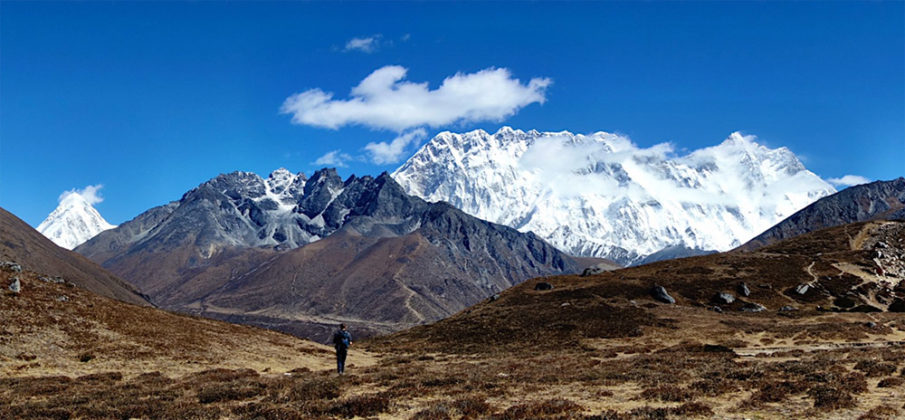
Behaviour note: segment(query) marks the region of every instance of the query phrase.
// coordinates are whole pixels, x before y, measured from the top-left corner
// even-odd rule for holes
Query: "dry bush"
[[[890,388],[899,387],[905,383],[905,378],[897,377],[891,377],[881,380],[877,385],[878,388]]]
[[[898,418],[899,410],[889,405],[881,405],[873,408],[858,418],[858,420],[880,420],[893,419]]]
[[[793,395],[802,393],[807,391],[807,385],[801,382],[780,381],[782,382],[766,382],[761,385],[758,390],[749,398],[748,403],[754,406],[757,406],[763,403],[772,403],[781,402]]]
[[[897,370],[897,366],[895,363],[887,362],[879,362],[875,360],[861,360],[854,367],[855,370],[862,371],[868,377],[881,377],[893,374]]]
[[[556,418],[568,418],[569,415],[576,415],[582,411],[583,407],[571,401],[562,399],[551,399],[551,400],[531,402],[512,406],[507,409],[501,414],[491,417],[496,420],[511,420],[547,418],[556,415]]]
[[[364,395],[352,396],[340,401],[333,403],[326,412],[332,415],[350,418],[358,416],[362,417],[373,416],[388,410],[390,401],[386,396],[379,394],[368,394]]]
[[[444,404],[440,404],[431,407],[420,411],[413,415],[410,419],[413,420],[451,420],[450,411],[448,407]]]
[[[688,389],[682,388],[672,385],[661,385],[656,387],[646,389],[641,393],[641,397],[647,400],[657,400],[671,402],[684,402],[689,400],[693,400],[695,396],[695,392]]]
[[[471,397],[462,398],[455,400],[451,405],[454,409],[460,413],[466,418],[478,418],[479,416],[483,416],[492,412],[492,407],[482,398],[475,396],[469,396]]]
[[[825,410],[834,410],[844,408],[850,408],[856,406],[856,400],[850,392],[835,386],[819,385],[810,389],[808,393],[814,400],[814,408]]]

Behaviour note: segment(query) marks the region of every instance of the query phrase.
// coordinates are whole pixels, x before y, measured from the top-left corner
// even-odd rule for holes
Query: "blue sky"
[[[244,169],[264,175],[279,167],[311,173],[326,153],[349,158],[340,174],[375,174],[398,167],[365,147],[409,135],[401,160],[407,158],[419,143],[442,130],[498,129],[502,124],[524,129],[616,132],[628,135],[640,147],[670,141],[679,152],[717,144],[735,130],[756,135],[764,145],[790,147],[812,171],[827,179],[852,174],[872,179],[891,179],[905,174],[905,2],[750,3],[746,2],[666,3],[324,3],[118,2],[62,3],[0,1],[0,205],[35,226],[54,208],[61,192],[102,183],[99,211],[112,223],[123,223],[148,208],[168,202],[218,173]],[[432,106],[470,107],[468,97],[458,102],[435,92],[446,78],[459,74],[478,80],[494,71],[512,90],[487,109],[451,110],[451,115],[389,127],[385,117],[342,117],[342,108],[326,110],[337,127],[291,123],[293,115],[280,111],[288,97],[316,89],[334,96],[326,101],[348,101],[351,89],[379,69],[405,69],[403,80],[394,75],[396,83],[427,83],[427,89],[412,96]]]

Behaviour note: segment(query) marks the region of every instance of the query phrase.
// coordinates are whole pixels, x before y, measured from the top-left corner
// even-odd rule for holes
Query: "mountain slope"
[[[427,143],[392,175],[408,193],[433,201],[445,201],[477,217],[535,233],[573,255],[605,257],[626,265],[665,249],[688,249],[690,254],[711,250],[729,250],[809,203],[835,191],[831,186],[807,170],[787,148],[769,149],[754,142],[751,138],[734,133],[718,146],[702,149],[680,157],[671,157],[670,147],[662,145],[640,150],[625,137],[602,132],[586,135],[514,130],[506,126],[493,135],[480,130],[461,134],[442,132]]]
[[[101,232],[116,227],[106,221],[89,202],[79,192],[69,192],[62,197],[58,206],[36,229],[60,246],[70,250]]]
[[[664,261],[588,276],[557,276],[527,281],[500,294],[498,299],[486,301],[439,322],[375,339],[381,349],[417,348],[427,352],[436,351],[475,353],[524,350],[530,352],[537,348],[560,348],[596,338],[648,337],[661,345],[669,340],[690,338],[690,331],[677,329],[675,325],[686,317],[710,318],[721,329],[734,325],[752,329],[757,321],[776,327],[778,314],[785,324],[811,317],[830,323],[829,335],[850,333],[839,328],[842,321],[819,319],[825,312],[858,313],[905,312],[905,221],[876,221],[843,225],[798,236],[749,253],[730,252]],[[675,304],[665,304],[654,297],[652,288],[661,285],[675,300]],[[550,291],[534,290],[540,280],[554,285]],[[723,337],[704,327],[704,336],[714,340]],[[852,334],[859,335],[870,328],[858,323]],[[806,334],[809,338],[819,336],[818,330],[813,329]],[[505,338],[505,348],[499,348],[501,331]],[[731,300],[717,300],[720,293],[729,295]],[[743,283],[748,295],[741,293]],[[876,258],[877,249],[883,257]]]
[[[148,301],[132,286],[81,255],[58,246],[26,223],[0,207],[0,256],[5,260],[10,260],[18,263],[26,269],[61,277],[85,289],[104,296],[140,305],[149,305]]]
[[[880,181],[854,186],[819,200],[795,213],[759,235],[741,247],[742,250],[752,250],[789,238],[824,228],[857,222],[877,219],[898,220],[905,220],[905,177],[889,181]]]
[[[342,320],[373,332],[384,332],[439,319],[530,277],[579,271],[579,264],[532,234],[479,220],[443,203],[429,203],[406,194],[388,174],[341,180],[334,170],[318,170],[280,206],[268,205],[262,178],[246,173],[223,174],[185,194],[179,201],[149,211],[115,229],[102,233],[76,249],[135,284],[157,304],[172,309],[275,328],[311,337],[323,337],[334,323]]]

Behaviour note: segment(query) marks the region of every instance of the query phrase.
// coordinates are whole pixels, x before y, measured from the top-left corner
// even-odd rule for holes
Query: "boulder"
[[[21,289],[21,285],[20,281],[18,277],[13,277],[11,282],[8,287],[9,290],[16,294],[20,293]]]
[[[834,305],[838,306],[838,307],[847,309],[856,306],[857,302],[851,298],[843,296],[838,298],[834,299]]]
[[[795,292],[800,295],[804,295],[809,291],[811,286],[808,284],[800,284],[795,288]]]
[[[740,311],[747,312],[761,312],[767,309],[762,305],[757,303],[749,302],[743,305],[740,309]]]
[[[895,299],[888,307],[888,311],[891,312],[901,313],[905,312],[905,299],[898,298],[900,299]]]
[[[738,285],[737,289],[737,293],[742,296],[746,297],[750,296],[750,290],[746,283],[743,282]]]
[[[546,282],[540,282],[535,285],[534,290],[537,291],[544,291],[551,290],[555,287],[551,284]]]
[[[849,310],[849,312],[866,313],[882,312],[882,310],[873,306],[865,304],[864,304],[857,306]]]
[[[654,285],[650,292],[653,298],[661,302],[671,304],[675,304],[675,299],[671,296],[668,293],[664,287],[658,285]]]
[[[717,303],[726,304],[732,304],[737,299],[732,294],[724,292],[719,292],[712,298],[713,302]]]
[[[499,294],[495,294],[491,296],[487,299],[491,302],[493,302],[499,299],[500,295]]]
[[[10,261],[2,261],[4,262],[0,262],[0,269],[4,270],[18,273],[22,271],[22,269],[20,265],[14,262]]]

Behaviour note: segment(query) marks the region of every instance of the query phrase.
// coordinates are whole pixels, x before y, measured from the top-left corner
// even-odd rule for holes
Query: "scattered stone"
[[[2,261],[4,262],[0,262],[0,267],[4,270],[18,273],[22,271],[22,269],[20,265],[14,262],[10,261]]]
[[[797,311],[798,309],[798,308],[791,306],[787,306],[784,306],[779,309],[780,312],[788,312]]]
[[[495,294],[489,297],[489,299],[490,302],[493,302],[499,299],[500,297],[500,295],[499,294]]]
[[[891,312],[901,313],[905,312],[905,299],[898,298],[900,299],[895,299],[888,307],[888,311]]]
[[[57,284],[61,284],[65,282],[65,280],[61,277],[57,276],[53,277],[48,277],[43,276],[39,277],[40,280],[45,282]]]
[[[571,303],[567,302],[563,303],[562,302],[561,307],[571,306]]]
[[[21,289],[21,285],[20,281],[18,277],[13,277],[11,282],[9,286],[8,287],[9,290],[16,294],[20,293]]]
[[[870,322],[865,323],[865,326],[869,328],[875,328],[877,327],[877,323],[872,321],[868,321]]]
[[[69,300],[68,296],[64,295],[62,295],[56,298],[56,300],[60,302],[65,302],[69,301]]]
[[[882,241],[878,241],[880,242],[877,242],[877,247],[881,248],[885,248],[884,249],[889,247],[889,245]]]
[[[721,307],[717,306],[711,306],[707,308],[709,310],[718,313],[723,313],[723,311]]]
[[[802,284],[798,286],[797,286],[795,290],[797,294],[801,295],[805,295],[808,291],[810,289],[810,285],[808,284]]]
[[[834,300],[834,304],[839,307],[846,309],[853,308],[857,303],[856,301],[848,297],[839,297]]]
[[[737,291],[741,296],[746,297],[750,296],[750,290],[746,283],[742,282],[744,283],[739,284],[737,288]]]
[[[737,299],[732,294],[724,292],[719,292],[711,299],[717,303],[728,304],[732,304]]]
[[[544,291],[551,290],[555,287],[551,284],[546,282],[540,282],[535,285],[534,290],[537,291]]]
[[[865,304],[862,304],[851,309],[850,312],[863,313],[867,313],[882,312],[882,310],[873,306]]]
[[[758,287],[761,288],[771,290],[773,289],[772,285],[768,284],[758,284]]]
[[[675,304],[675,299],[671,296],[668,293],[664,287],[658,285],[654,285],[650,293],[655,299],[664,303]]]
[[[761,312],[767,309],[762,305],[757,303],[749,302],[743,305],[740,309],[741,311],[746,312]]]

